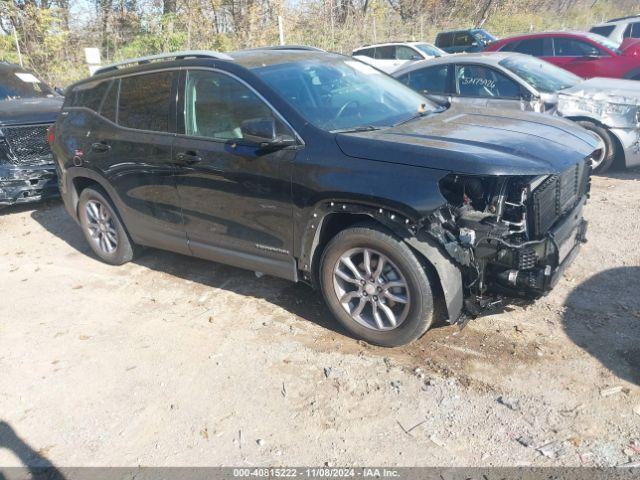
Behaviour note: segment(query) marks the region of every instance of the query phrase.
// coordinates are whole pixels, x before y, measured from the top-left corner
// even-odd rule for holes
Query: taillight
[[[49,145],[52,146],[55,140],[54,125],[52,125],[48,127],[47,132],[47,137]]]

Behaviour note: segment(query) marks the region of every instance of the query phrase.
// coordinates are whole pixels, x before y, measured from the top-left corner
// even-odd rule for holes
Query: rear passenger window
[[[637,22],[630,25],[631,27],[630,37],[633,38],[640,38],[640,22]]]
[[[448,73],[448,68],[447,64],[442,66],[439,66],[421,69],[412,71],[400,78],[400,80],[411,88],[421,93],[439,94],[443,94],[447,93]]]
[[[98,112],[104,95],[110,85],[110,81],[103,81],[101,82],[94,82],[80,85],[74,89],[70,106],[75,107],[83,107]]]
[[[531,39],[523,40],[519,42],[510,44],[510,48],[505,50],[536,56],[544,56],[544,42],[542,38],[537,39]]]
[[[375,52],[375,58],[378,59],[395,59],[395,46],[384,46],[382,47],[376,47]]]
[[[118,124],[125,127],[143,130],[165,132],[169,131],[169,125],[170,111],[172,103],[171,99],[172,83],[174,76],[174,72],[156,72],[158,73],[145,74],[122,78],[120,82],[120,90],[118,106]]]
[[[115,123],[116,123],[116,117],[119,83],[121,82],[118,80],[114,80],[111,84],[101,108],[100,113],[103,117]]]

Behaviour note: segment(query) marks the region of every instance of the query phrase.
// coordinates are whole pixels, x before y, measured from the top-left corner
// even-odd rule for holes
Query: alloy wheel
[[[116,229],[109,209],[100,201],[93,199],[87,202],[85,206],[85,211],[87,215],[87,226],[91,239],[102,252],[109,255],[113,253],[118,248],[118,233]]]
[[[368,328],[379,331],[392,330],[400,326],[407,317],[410,309],[410,295],[408,283],[399,268],[387,256],[371,248],[355,248],[347,251],[339,258],[334,267],[333,278],[334,291],[341,305],[353,320]]]

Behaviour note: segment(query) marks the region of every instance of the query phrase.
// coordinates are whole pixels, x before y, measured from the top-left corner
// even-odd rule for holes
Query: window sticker
[[[490,90],[494,90],[496,86],[495,80],[485,78],[473,77],[461,77],[461,85],[466,86],[472,85],[475,86],[479,86],[484,87]]]
[[[40,83],[40,80],[38,79],[33,75],[29,73],[25,73],[17,72],[14,74],[21,80],[26,83]]]

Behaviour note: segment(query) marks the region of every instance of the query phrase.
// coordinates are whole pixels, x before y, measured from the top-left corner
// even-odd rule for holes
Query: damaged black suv
[[[599,142],[583,129],[561,118],[509,111],[444,109],[367,65],[351,58],[299,48],[263,49],[226,54],[190,52],[134,60],[103,68],[94,76],[71,87],[52,135],[65,206],[81,227],[95,254],[108,263],[121,264],[132,259],[138,245],[162,248],[319,286],[332,313],[351,333],[372,343],[389,346],[404,344],[420,337],[439,316],[453,322],[479,313],[507,297],[537,298],[550,290],[585,239],[586,224],[581,214],[589,192],[591,159]]]
[[[57,195],[58,191],[56,175],[51,152],[47,139],[47,130],[55,121],[63,103],[63,97],[46,84],[38,79],[34,74],[16,65],[0,62],[0,207],[20,203],[35,201]]]

